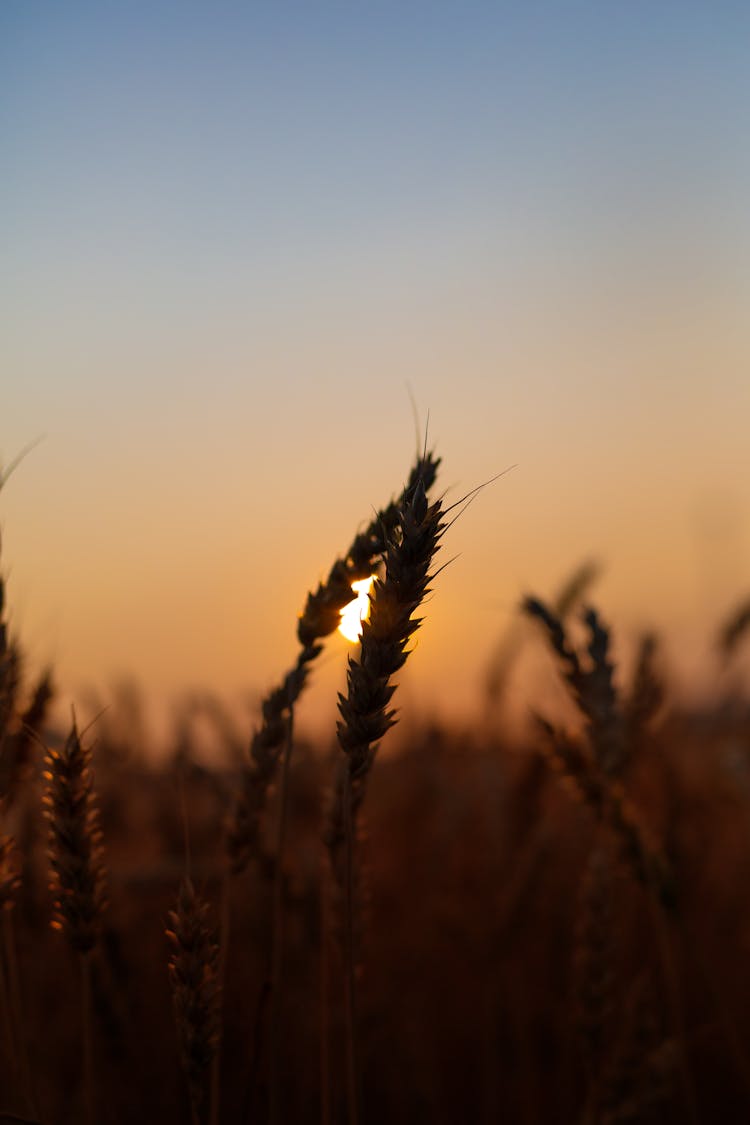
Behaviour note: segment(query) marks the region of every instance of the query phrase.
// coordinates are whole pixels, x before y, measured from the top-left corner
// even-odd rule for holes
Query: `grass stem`
[[[359,1067],[356,980],[356,957],[354,933],[354,823],[352,803],[351,775],[347,768],[345,775],[343,797],[345,865],[344,904],[344,951],[345,1017],[347,1097],[349,1125],[357,1125],[360,1115]]]
[[[96,1120],[95,1109],[92,1014],[92,985],[90,951],[79,953],[81,985],[82,1043],[83,1097],[84,1103],[84,1119],[87,1125],[95,1125]]]
[[[279,802],[273,885],[271,945],[271,1001],[270,1026],[269,1125],[277,1125],[279,1118],[279,1108],[282,1035],[285,910],[284,905],[284,859],[288,818],[290,770],[293,745],[294,723],[294,707],[290,706],[287,717],[286,736],[281,768]]]

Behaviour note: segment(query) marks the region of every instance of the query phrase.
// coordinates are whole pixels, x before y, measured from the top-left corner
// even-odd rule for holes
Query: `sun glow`
[[[358,596],[345,606],[340,612],[342,618],[339,629],[343,636],[353,643],[358,641],[362,633],[362,622],[368,619],[369,615],[370,602],[369,593],[375,576],[352,582],[352,589]]]

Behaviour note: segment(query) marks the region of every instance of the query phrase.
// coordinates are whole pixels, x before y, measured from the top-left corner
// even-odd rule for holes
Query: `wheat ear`
[[[365,530],[357,534],[346,553],[335,561],[326,580],[307,596],[305,607],[298,621],[297,632],[300,648],[296,662],[283,679],[264,699],[261,710],[262,721],[252,738],[248,760],[240,781],[240,788],[226,836],[227,851],[233,872],[240,874],[251,860],[261,857],[260,823],[266,804],[268,792],[276,776],[286,743],[289,713],[302,693],[313,662],[322,650],[322,641],[337,629],[341,619],[341,611],[352,598],[352,582],[369,576],[383,555],[389,539],[398,523],[400,511],[419,485],[427,493],[435,481],[440,461],[429,452],[419,458],[399,499],[392,501],[376,515]]]
[[[572,696],[585,719],[588,745],[582,745],[558,731],[544,719],[538,720],[547,737],[546,748],[554,766],[561,771],[598,820],[608,826],[618,843],[621,857],[638,881],[650,889],[664,908],[672,912],[676,907],[676,888],[673,874],[666,858],[640,822],[632,804],[626,796],[621,777],[629,761],[631,749],[628,738],[632,725],[620,704],[613,680],[614,669],[609,657],[610,636],[595,611],[589,608],[582,615],[589,634],[586,664],[571,644],[562,621],[540,599],[527,597],[522,607],[527,614],[542,622],[550,644],[557,655]]]
[[[52,889],[55,897],[53,926],[64,932],[73,948],[80,953],[89,953],[96,945],[105,901],[104,870],[98,812],[94,795],[90,748],[82,743],[74,717],[70,733],[60,750],[49,749],[46,755],[44,776],[47,786],[44,802],[49,828],[49,855],[52,871]]]
[[[74,715],[70,732],[62,748],[58,750],[48,749],[44,775],[47,787],[44,801],[49,827],[49,855],[52,872],[51,886],[54,896],[53,927],[63,932],[79,957],[81,984],[83,1079],[86,1118],[91,1125],[95,1122],[91,978],[91,955],[98,941],[105,900],[105,878],[98,813],[94,796],[90,748],[81,741]]]

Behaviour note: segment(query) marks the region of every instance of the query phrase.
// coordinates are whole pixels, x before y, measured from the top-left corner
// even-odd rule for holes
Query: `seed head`
[[[65,932],[74,949],[85,953],[95,945],[105,903],[104,872],[98,814],[94,797],[90,749],[82,744],[74,718],[70,733],[61,750],[47,750],[44,776],[47,786],[44,802],[49,826],[49,855],[52,871],[51,887],[55,896],[53,926]]]

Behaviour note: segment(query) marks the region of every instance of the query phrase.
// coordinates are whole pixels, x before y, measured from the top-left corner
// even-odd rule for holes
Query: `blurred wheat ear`
[[[47,784],[44,802],[49,829],[49,855],[52,872],[51,888],[54,894],[54,915],[53,926],[63,932],[74,949],[80,953],[89,953],[97,943],[105,902],[105,875],[98,811],[95,800],[91,767],[91,750],[81,740],[74,717],[69,735],[60,750],[49,749],[46,756],[44,777]]]
[[[74,715],[70,732],[61,750],[47,749],[44,777],[47,785],[44,802],[49,828],[49,855],[52,872],[51,886],[54,896],[53,927],[63,932],[79,959],[81,983],[83,1082],[86,1121],[91,1125],[96,1121],[94,1083],[91,980],[91,955],[98,941],[105,904],[105,877],[98,810],[96,805],[91,768],[91,749],[82,742]]]
[[[541,717],[537,721],[546,735],[546,749],[552,763],[565,777],[578,796],[617,841],[620,858],[639,882],[648,888],[662,907],[672,914],[677,908],[675,877],[668,860],[639,819],[622,781],[634,743],[631,737],[636,721],[641,725],[653,715],[656,705],[656,690],[647,707],[639,697],[645,688],[637,685],[638,698],[632,697],[627,709],[623,707],[614,683],[614,666],[610,659],[610,636],[594,609],[584,610],[583,621],[589,634],[585,654],[579,654],[570,641],[564,623],[545,603],[533,596],[523,601],[523,611],[542,623],[550,646],[557,657],[571,696],[586,723],[585,740],[581,741],[569,737]]]

